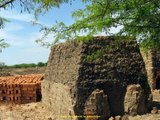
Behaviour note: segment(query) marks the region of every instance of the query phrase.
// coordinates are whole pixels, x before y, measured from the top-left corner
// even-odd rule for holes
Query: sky
[[[33,25],[31,21],[33,21],[34,17],[33,13],[30,14],[26,12],[21,13],[19,7],[15,7],[12,9],[0,10],[0,17],[8,18],[6,19],[10,20],[10,22],[6,23],[4,29],[0,29],[0,38],[4,38],[10,45],[11,46],[3,50],[1,54],[0,52],[0,62],[4,62],[7,65],[11,65],[25,63],[30,63],[47,62],[49,56],[50,50],[50,48],[46,48],[41,46],[34,41],[42,36],[42,33],[38,30],[40,30],[39,26]],[[57,20],[58,22],[62,21],[68,25],[73,23],[74,22],[71,16],[72,11],[76,10],[80,8],[84,8],[84,4],[78,1],[74,1],[71,6],[68,2],[68,4],[62,4],[59,8],[55,8],[51,10],[50,10],[44,15],[39,17],[38,23],[39,22],[48,26],[53,26],[51,25],[55,24]],[[54,38],[48,38],[50,42]]]

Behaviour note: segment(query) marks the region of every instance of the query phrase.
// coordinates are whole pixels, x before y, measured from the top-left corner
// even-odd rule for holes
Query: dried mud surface
[[[56,114],[52,111],[47,110],[41,102],[37,102],[39,103],[34,103],[18,105],[0,105],[0,120],[55,120],[54,115]],[[149,113],[144,115],[139,115],[132,117],[133,116],[128,116],[127,119],[122,119],[125,120],[160,120],[160,98],[160,94],[154,94],[153,92],[153,99],[156,103],[157,101],[157,106],[159,110],[159,112],[157,114],[153,114]],[[65,120],[64,117],[63,120]]]
[[[53,111],[47,111],[43,106],[41,102],[37,103],[33,103],[20,105],[13,105],[15,106],[9,105],[1,105],[0,108],[0,120],[54,120],[54,113],[51,112]]]

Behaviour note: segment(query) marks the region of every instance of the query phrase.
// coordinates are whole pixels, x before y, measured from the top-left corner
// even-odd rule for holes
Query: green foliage
[[[4,28],[4,24],[5,22],[9,22],[10,21],[2,17],[0,17],[0,29]]]
[[[37,66],[40,67],[46,66],[46,63],[40,62],[38,62]]]
[[[103,59],[104,55],[107,53],[117,51],[117,50],[122,48],[122,46],[125,46],[123,45],[131,40],[135,40],[133,38],[129,37],[122,36],[122,37],[117,36],[115,37],[110,37],[111,41],[112,40],[108,46],[105,46],[105,47],[98,50],[96,50],[92,53],[90,53],[90,54],[86,56],[85,61],[88,62],[92,62],[98,59]]]
[[[4,42],[4,39],[1,39],[0,42],[0,51],[1,53],[2,49],[8,47],[10,45],[8,43]]]
[[[114,34],[114,35],[123,36],[121,35],[131,36],[137,39],[140,44],[141,47],[148,48],[156,48],[160,46],[160,1],[158,0],[92,0],[91,4],[86,4],[86,5],[85,9],[80,9],[72,13],[73,18],[75,19],[75,23],[69,26],[67,26],[62,22],[58,23],[52,27],[51,28],[43,27],[42,26],[42,31],[44,31],[44,35],[43,38],[38,40],[38,42],[43,42],[44,38],[51,33],[51,34],[55,35],[52,37],[55,38],[53,43],[56,43],[61,40],[68,40],[75,39],[79,38],[79,35],[85,35],[86,37],[90,37],[102,32],[109,34],[107,35],[111,35],[110,30],[112,27],[123,26],[119,33]]]
[[[34,13],[36,20],[37,20],[39,15],[42,13],[46,13],[50,8],[55,7],[59,7],[59,3],[60,4],[64,2],[68,2],[68,0],[32,0],[36,3],[38,3],[38,7],[36,9]]]
[[[25,68],[38,67],[42,67],[47,66],[47,63],[39,62],[37,64],[33,63],[27,64],[26,63],[13,65],[11,66],[7,66],[7,65],[3,67],[6,68]]]

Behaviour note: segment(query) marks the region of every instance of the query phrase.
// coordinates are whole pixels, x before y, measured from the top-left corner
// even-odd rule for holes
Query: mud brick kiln
[[[20,75],[16,76],[0,77],[0,103],[19,103],[19,104],[23,103],[27,103],[39,101],[41,100],[41,81],[43,80],[43,76],[45,75],[39,74],[35,75]]]
[[[151,91],[147,80],[145,66],[138,46],[135,41],[127,42],[121,42],[119,46],[115,45],[115,38],[111,37],[96,37],[90,41],[81,43],[75,41],[71,41],[64,43],[59,44],[52,47],[47,67],[45,79],[42,83],[42,100],[48,109],[52,110],[56,115],[57,120],[61,120],[64,116],[68,120],[76,119],[81,120],[85,119],[88,120],[105,120],[112,115],[134,114],[143,114],[147,112],[148,108],[149,98]],[[87,118],[87,116],[99,116],[99,118]]]

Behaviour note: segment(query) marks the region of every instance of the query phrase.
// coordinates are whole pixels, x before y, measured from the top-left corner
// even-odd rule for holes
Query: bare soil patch
[[[55,120],[54,115],[56,114],[52,111],[50,111],[46,109],[42,103],[43,102],[38,102],[36,103],[25,104],[19,105],[0,105],[0,120]],[[158,104],[156,104],[159,110],[159,112],[157,114],[153,114],[149,113],[144,115],[139,115],[132,117],[133,116],[128,116],[127,119],[122,119],[125,120],[160,120],[160,113],[160,109],[158,105],[160,105],[160,94],[153,92],[153,101],[154,101]]]
[[[16,75],[20,75],[35,74],[44,74],[45,72],[46,67],[32,67],[30,68],[5,68],[0,71],[0,76],[5,76]]]
[[[53,111],[49,111],[45,109],[41,102],[37,103],[24,104],[20,105],[1,105],[0,108],[0,120],[54,120],[54,113],[51,112]]]

